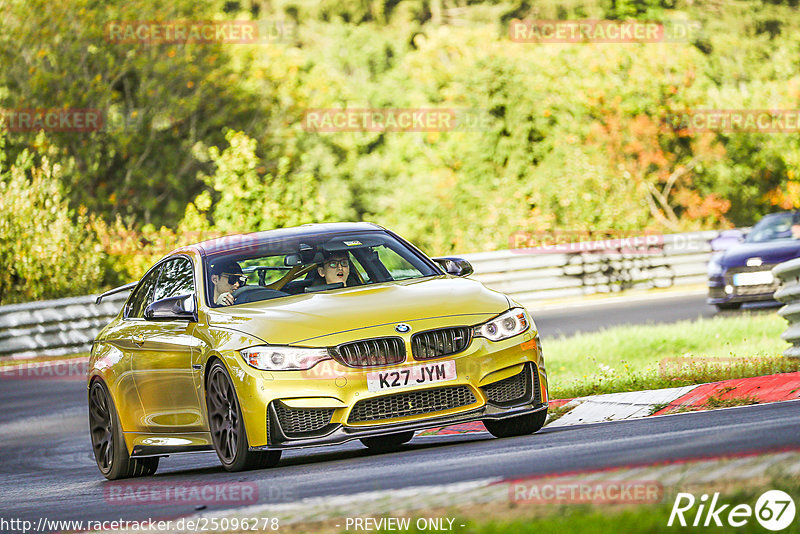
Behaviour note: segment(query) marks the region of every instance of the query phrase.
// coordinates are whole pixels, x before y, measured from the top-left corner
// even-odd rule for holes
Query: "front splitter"
[[[342,425],[338,425],[324,435],[305,438],[288,438],[279,444],[254,447],[249,447],[252,451],[275,450],[283,450],[322,446],[345,443],[352,440],[410,431],[415,431],[438,427],[490,419],[494,420],[505,419],[539,412],[548,408],[548,403],[537,404],[528,403],[512,407],[498,407],[488,404],[479,408],[460,413],[417,421],[375,426],[361,426],[355,427]]]

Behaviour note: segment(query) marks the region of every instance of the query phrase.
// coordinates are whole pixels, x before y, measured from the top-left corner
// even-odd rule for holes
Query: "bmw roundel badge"
[[[395,326],[395,330],[399,333],[406,333],[410,331],[411,329],[410,325],[404,323],[400,323]]]

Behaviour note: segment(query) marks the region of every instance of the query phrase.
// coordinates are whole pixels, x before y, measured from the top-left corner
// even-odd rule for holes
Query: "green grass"
[[[800,360],[784,358],[780,355],[790,345],[780,339],[780,335],[786,328],[786,321],[774,314],[744,314],[731,317],[718,317],[688,321],[667,325],[651,325],[616,327],[595,333],[583,334],[542,342],[548,374],[551,398],[570,398],[587,395],[672,387],[800,370]]]

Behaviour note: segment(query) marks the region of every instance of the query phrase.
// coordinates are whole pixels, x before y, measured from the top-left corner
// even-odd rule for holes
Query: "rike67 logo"
[[[709,502],[709,495],[703,494],[698,500],[691,493],[678,493],[672,508],[667,526],[716,526],[743,527],[754,517],[762,527],[771,531],[781,531],[792,525],[796,514],[796,509],[794,501],[791,496],[781,490],[769,490],[762,494],[756,502],[755,507],[745,504],[740,504],[733,506],[729,504],[719,504],[719,493],[714,493]]]

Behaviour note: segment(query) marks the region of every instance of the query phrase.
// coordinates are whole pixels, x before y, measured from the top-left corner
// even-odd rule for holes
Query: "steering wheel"
[[[289,295],[289,293],[257,285],[253,285],[251,286],[244,286],[231,293],[234,298],[234,304],[242,304],[275,298]]]
[[[239,297],[243,295],[260,289],[265,289],[261,286],[255,285],[245,285],[235,290],[231,293],[234,298],[234,303]]]

